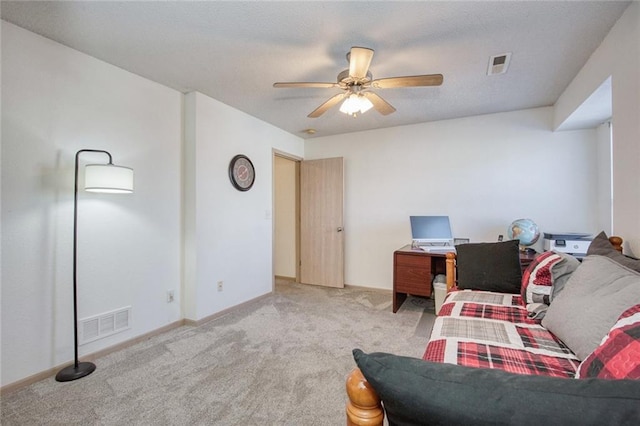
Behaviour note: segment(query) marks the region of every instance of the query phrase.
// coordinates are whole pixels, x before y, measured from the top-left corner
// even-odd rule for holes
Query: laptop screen
[[[412,235],[412,240],[417,242],[418,244],[441,243],[453,244],[453,239],[448,216],[410,216],[411,229]]]

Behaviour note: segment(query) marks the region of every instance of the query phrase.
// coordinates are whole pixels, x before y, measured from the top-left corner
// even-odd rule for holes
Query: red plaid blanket
[[[519,295],[474,291],[456,291],[448,295],[435,322],[430,341],[422,359],[431,361],[485,368],[497,368],[514,373],[543,375],[573,378],[580,362],[567,346],[535,321],[528,318],[526,307],[522,303]]]

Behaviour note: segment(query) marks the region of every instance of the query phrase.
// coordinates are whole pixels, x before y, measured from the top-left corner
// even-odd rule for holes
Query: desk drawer
[[[413,254],[395,253],[395,262],[397,266],[420,267],[430,269],[431,262],[431,258],[429,256],[411,255]]]
[[[416,295],[431,296],[431,259],[427,256],[417,256],[409,254],[395,253],[394,278],[394,291]]]

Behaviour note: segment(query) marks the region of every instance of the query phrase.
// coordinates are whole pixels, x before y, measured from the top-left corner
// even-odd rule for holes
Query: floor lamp
[[[91,192],[116,193],[133,193],[133,170],[127,167],[117,166],[112,163],[112,157],[110,153],[104,150],[82,149],[77,152],[75,158],[74,214],[73,251],[73,297],[74,319],[74,345],[75,351],[74,364],[68,366],[59,371],[56,376],[56,381],[63,382],[76,380],[91,374],[96,368],[95,364],[88,362],[78,362],[78,326],[77,303],[77,224],[78,202],[78,168],[79,158],[82,153],[89,152],[106,154],[108,158],[108,164],[90,164],[85,167],[85,190]]]

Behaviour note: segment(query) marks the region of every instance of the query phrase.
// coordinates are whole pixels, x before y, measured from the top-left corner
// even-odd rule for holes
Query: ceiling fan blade
[[[345,93],[341,93],[332,97],[321,105],[308,115],[309,118],[316,118],[320,116],[329,109],[337,104],[342,100],[349,94]]]
[[[311,82],[277,82],[273,84],[273,88],[329,88],[338,87],[337,83],[312,82]]]
[[[365,48],[359,47],[352,47],[349,54],[349,76],[355,79],[362,79],[366,77],[374,52],[372,49]]]
[[[372,102],[373,106],[380,114],[385,115],[389,115],[397,110],[391,105],[375,93],[371,92],[363,91],[362,94],[363,95]]]
[[[442,74],[432,74],[430,75],[421,75],[413,76],[397,77],[378,79],[371,82],[370,86],[377,88],[396,88],[407,87],[430,86],[438,86],[442,84],[443,80]]]

